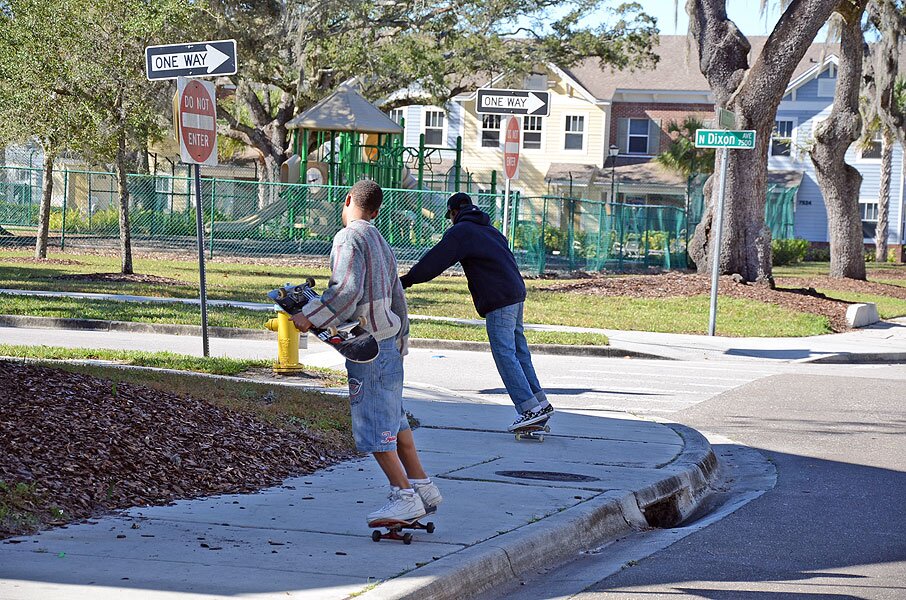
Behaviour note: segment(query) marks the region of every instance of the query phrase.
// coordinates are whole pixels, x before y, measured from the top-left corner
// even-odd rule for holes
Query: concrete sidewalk
[[[0,596],[6,600],[207,598],[222,597],[339,599],[362,593],[361,598],[460,598],[557,562],[648,524],[667,525],[689,513],[704,493],[717,465],[709,445],[700,434],[683,426],[658,424],[621,413],[562,411],[551,422],[553,431],[544,442],[518,441],[502,430],[512,417],[512,407],[466,402],[437,393],[406,389],[407,407],[421,423],[415,434],[426,467],[439,485],[446,500],[430,519],[438,527],[433,534],[416,530],[412,545],[386,540],[374,544],[364,515],[383,502],[387,484],[370,457],[343,463],[329,470],[285,481],[284,485],[251,495],[226,496],[178,502],[171,506],[135,508],[120,514],[0,543]]]

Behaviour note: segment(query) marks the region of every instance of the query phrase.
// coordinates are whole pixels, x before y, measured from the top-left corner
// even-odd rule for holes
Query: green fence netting
[[[702,210],[701,186],[690,186],[690,220],[682,207],[621,203],[556,196],[512,196],[509,238],[521,269],[531,275],[550,271],[659,269],[686,268],[686,245]],[[347,187],[270,183],[241,179],[203,178],[201,197],[205,234],[205,252],[209,256],[328,255],[333,235],[341,226],[340,216]],[[119,248],[119,192],[114,174],[81,170],[62,170],[54,174],[54,191],[50,221],[50,246],[64,250],[84,248]],[[131,174],[127,178],[132,246],[141,251],[186,251],[195,249],[195,194],[191,179],[185,176]],[[386,189],[384,203],[376,224],[403,262],[415,261],[437,242],[450,223],[444,218],[448,190]],[[0,247],[34,247],[43,176],[39,168],[0,167]],[[793,236],[793,206],[796,188],[770,187],[765,215],[776,239]],[[503,227],[503,194],[472,191],[472,196],[499,229]]]
[[[765,223],[771,229],[772,239],[792,239],[794,235],[794,214],[795,202],[798,186],[787,187],[775,184],[766,186]],[[689,236],[693,234],[704,213],[704,203],[703,190],[705,178],[701,177],[689,184]]]

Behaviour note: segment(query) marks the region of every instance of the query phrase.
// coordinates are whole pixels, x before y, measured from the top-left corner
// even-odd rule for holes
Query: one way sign
[[[478,89],[476,112],[480,114],[500,114],[548,116],[550,111],[550,101],[549,92],[526,90],[492,89]]]
[[[150,80],[174,79],[178,77],[231,75],[237,73],[236,40],[211,41],[146,47],[146,76]]]

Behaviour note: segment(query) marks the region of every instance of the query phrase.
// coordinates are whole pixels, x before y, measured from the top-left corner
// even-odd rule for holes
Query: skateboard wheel
[[[360,315],[358,319],[359,325],[363,327],[366,325],[367,321],[363,315]]]
[[[380,542],[381,540],[381,532],[376,529],[375,530],[371,532],[371,540],[375,542]]]
[[[426,528],[427,533],[432,534],[435,530],[435,526],[433,522],[428,522],[426,525],[425,530]]]
[[[327,330],[330,334],[331,338],[336,337],[338,334],[338,329],[335,327],[331,327]],[[336,342],[330,341],[332,342],[330,343],[338,343]]]
[[[305,282],[308,287],[313,288],[315,284],[315,282],[314,278],[310,277],[308,277]]]
[[[403,542],[405,545],[409,545],[412,543],[412,539],[413,537],[411,533],[407,533],[403,535]]]

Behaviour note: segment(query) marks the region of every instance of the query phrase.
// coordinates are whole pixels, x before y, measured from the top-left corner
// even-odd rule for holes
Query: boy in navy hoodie
[[[404,288],[431,280],[458,261],[462,265],[477,312],[486,319],[486,327],[493,357],[498,371],[519,415],[508,430],[547,421],[554,411],[538,381],[523,330],[523,312],[526,289],[514,257],[508,246],[506,238],[490,223],[490,216],[473,204],[469,195],[459,191],[448,199],[446,217],[452,220],[453,225],[444,235],[440,242],[432,249],[400,279]]]

